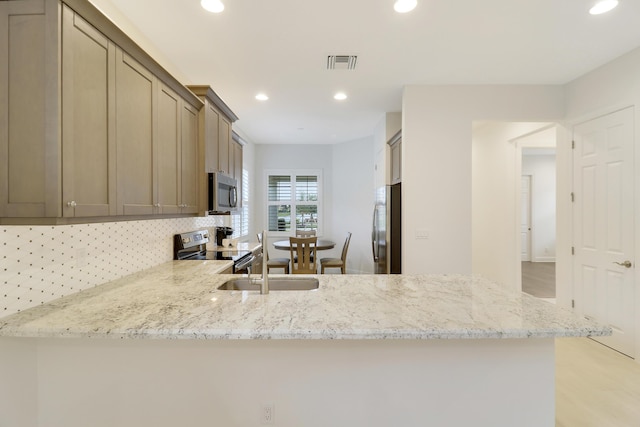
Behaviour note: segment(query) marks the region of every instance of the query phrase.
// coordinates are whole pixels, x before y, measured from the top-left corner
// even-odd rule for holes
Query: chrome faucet
[[[262,235],[262,279],[260,283],[261,284],[260,293],[263,294],[269,294],[268,272],[267,259],[268,261],[267,238],[267,234],[266,230],[263,230]]]

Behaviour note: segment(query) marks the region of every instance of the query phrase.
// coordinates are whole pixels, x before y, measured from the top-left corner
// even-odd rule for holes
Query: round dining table
[[[330,240],[324,239],[318,239],[316,245],[316,250],[327,250],[335,248],[336,243]],[[276,249],[290,251],[290,242],[287,238],[287,240],[283,240],[274,242],[273,245]]]

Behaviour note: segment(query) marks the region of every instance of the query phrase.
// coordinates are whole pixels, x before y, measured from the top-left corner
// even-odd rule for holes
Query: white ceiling
[[[240,118],[233,126],[253,143],[339,143],[370,135],[383,113],[401,111],[402,87],[413,84],[564,84],[640,45],[640,0],[621,0],[618,8],[606,15],[592,16],[587,13],[594,0],[420,0],[414,12],[404,15],[394,13],[391,0],[223,0],[226,6],[224,13],[214,15],[201,9],[199,0],[90,0],[99,7],[117,9],[187,78],[186,84],[209,84]],[[331,54],[357,54],[357,70],[326,70],[326,59]],[[332,97],[338,89],[350,95],[346,101],[336,102]],[[254,96],[262,90],[271,97],[267,102],[255,101]]]

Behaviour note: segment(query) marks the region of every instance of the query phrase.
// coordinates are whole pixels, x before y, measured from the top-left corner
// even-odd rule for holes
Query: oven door
[[[248,256],[242,258],[234,263],[234,274],[248,274],[251,269],[251,273],[255,273],[254,265],[255,265],[257,261],[257,257],[253,254],[249,254]]]

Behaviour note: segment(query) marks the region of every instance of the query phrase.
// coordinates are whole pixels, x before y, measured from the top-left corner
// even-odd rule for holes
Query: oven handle
[[[235,265],[235,270],[242,270],[252,265],[256,258],[254,255],[251,255],[246,261],[242,261],[242,262]]]

